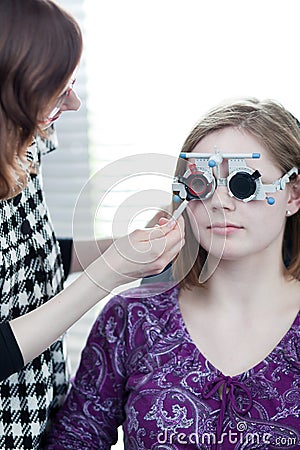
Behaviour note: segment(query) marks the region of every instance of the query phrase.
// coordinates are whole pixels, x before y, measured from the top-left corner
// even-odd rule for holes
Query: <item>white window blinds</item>
[[[84,53],[81,62],[76,78],[76,83],[74,87],[82,101],[82,105],[79,111],[75,112],[65,112],[57,123],[56,128],[58,136],[58,150],[43,157],[43,166],[44,186],[48,205],[57,236],[62,237],[71,237],[72,233],[72,222],[73,212],[77,197],[82,187],[88,178],[89,174],[88,131],[86,104],[86,62]],[[79,23],[84,34],[84,0],[59,0],[58,3],[75,17]],[[86,213],[83,212],[80,218],[80,226],[83,230],[86,226],[89,215],[89,205],[87,201],[86,208]]]

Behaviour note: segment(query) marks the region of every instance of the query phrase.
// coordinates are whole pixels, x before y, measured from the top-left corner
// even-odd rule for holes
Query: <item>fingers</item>
[[[153,239],[152,234],[149,243],[151,246],[151,251],[153,255],[156,255],[156,258],[162,257],[170,252],[174,252],[175,253],[174,249],[177,248],[177,243],[181,248],[184,244],[184,222],[182,219],[176,226],[176,227],[164,235],[160,234],[160,236]]]
[[[175,224],[174,228],[170,229],[169,223],[162,226],[155,227],[150,229],[136,230],[128,235],[121,238],[114,242],[115,249],[124,260],[133,264],[138,264],[140,269],[140,265],[153,265],[156,271],[157,259],[164,258],[164,254],[171,254],[168,259],[171,260],[175,255],[174,250],[177,246],[178,243],[182,247],[184,238],[184,221],[181,217]]]
[[[152,274],[160,273],[167,265],[171,261],[175,258],[178,253],[185,243],[184,236],[184,221],[182,217],[177,223],[175,227],[165,235],[160,234],[160,237],[156,237],[155,239],[150,238],[149,243],[151,247],[149,250],[149,256],[151,253],[152,262],[150,270]]]
[[[167,217],[163,217],[158,220],[158,225],[162,226],[162,225],[166,224],[171,220],[166,218]]]
[[[181,240],[184,236],[184,220],[181,216],[175,223],[175,224],[171,229],[169,225],[170,221],[168,221],[168,224],[165,224],[159,227],[153,229],[153,230],[150,234],[150,241],[153,245],[157,240],[158,244],[161,240],[165,240],[167,244],[173,245],[176,241]]]
[[[153,228],[140,230],[136,230],[131,233],[116,240],[113,244],[103,255],[110,268],[117,274],[117,278],[124,282],[124,277],[140,278],[146,275],[152,275],[160,273],[166,267],[168,263],[174,259],[184,244],[184,221],[181,216],[177,221],[163,223]]]
[[[160,239],[168,234],[173,230],[178,230],[176,231],[182,230],[179,232],[184,233],[184,221],[183,217],[178,217],[180,218],[176,221],[173,219],[167,220],[169,219],[162,218],[158,221],[161,223],[154,226],[156,227],[137,230],[134,231],[135,237],[137,240],[144,241],[152,241],[156,239]]]
[[[156,275],[162,272],[167,266],[170,262],[174,260],[179,253],[183,246],[184,246],[185,242],[184,237],[182,240],[176,241],[174,245],[166,246],[165,251],[161,252],[161,254],[157,258],[153,260],[151,264],[147,264],[144,268],[144,276]],[[153,250],[154,255],[156,250]]]
[[[166,237],[170,236],[172,238],[176,239],[176,237],[180,238],[184,237],[185,224],[182,216],[176,220],[172,219],[167,221],[167,222],[160,225],[159,227],[155,228],[155,232],[151,232],[151,240],[156,239],[160,239],[162,236],[161,232],[162,234],[163,232],[165,238]]]

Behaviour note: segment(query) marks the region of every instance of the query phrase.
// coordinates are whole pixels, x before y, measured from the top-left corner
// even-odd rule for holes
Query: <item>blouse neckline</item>
[[[219,369],[207,358],[196,344],[192,338],[189,332],[182,314],[179,303],[179,295],[180,289],[176,286],[175,305],[176,312],[180,320],[179,320],[184,334],[187,339],[194,347],[199,356],[205,361],[216,375],[234,380],[243,379],[251,373],[257,372],[261,367],[265,365],[266,360],[268,359],[277,352],[278,348],[282,346],[283,341],[292,333],[300,320],[300,308],[298,311],[291,325],[285,334],[281,337],[279,341],[275,346],[264,358],[254,365],[250,367],[246,370],[235,375],[228,375],[224,373]]]

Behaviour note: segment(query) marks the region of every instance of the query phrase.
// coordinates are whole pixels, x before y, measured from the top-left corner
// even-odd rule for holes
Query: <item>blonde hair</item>
[[[255,137],[269,151],[274,164],[280,168],[284,174],[294,166],[300,169],[300,135],[299,122],[278,102],[271,100],[260,101],[255,98],[246,98],[240,100],[224,103],[212,109],[205,115],[201,119],[188,136],[183,145],[182,152],[191,152],[202,138],[215,131],[228,127],[234,127],[245,131]],[[174,278],[180,281],[180,287],[199,286],[199,276],[205,262],[207,255],[206,251],[197,243],[191,228],[187,214],[184,211],[185,223],[185,239],[186,243],[173,266]],[[300,210],[286,220],[282,250],[283,261],[288,261],[287,270],[292,277],[300,280]],[[186,170],[186,160],[179,159],[175,172],[175,176],[182,176]],[[195,261],[194,250],[195,246],[199,247]],[[192,267],[186,275],[185,272],[187,267]]]

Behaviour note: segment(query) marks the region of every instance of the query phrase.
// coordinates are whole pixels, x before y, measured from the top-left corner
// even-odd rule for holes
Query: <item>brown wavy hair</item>
[[[228,127],[234,127],[244,130],[256,138],[269,152],[275,164],[285,173],[295,166],[300,171],[300,125],[296,118],[289,113],[281,104],[273,100],[266,100],[260,101],[255,98],[246,98],[221,104],[204,115],[188,136],[182,148],[182,152],[191,152],[202,138],[215,131]],[[185,244],[174,265],[173,270],[175,279],[179,280],[182,288],[186,287],[199,286],[199,276],[208,254],[197,242],[192,231],[186,210],[183,214],[185,219]],[[287,218],[286,223],[282,248],[283,260],[287,267],[288,273],[293,277],[300,280],[300,209],[296,214]],[[181,176],[186,172],[187,162],[180,158],[175,171],[175,176]],[[194,248],[198,248],[198,254],[195,254]],[[179,205],[173,204],[173,210]]]
[[[22,165],[25,161],[26,148],[29,146],[37,132],[42,133],[38,124],[38,118],[55,100],[64,88],[80,60],[82,49],[82,36],[79,26],[73,17],[52,1],[48,0],[0,0],[0,7],[0,178],[0,199],[7,198],[16,194],[16,178],[19,177],[19,185],[25,186],[26,180],[26,174]]]

